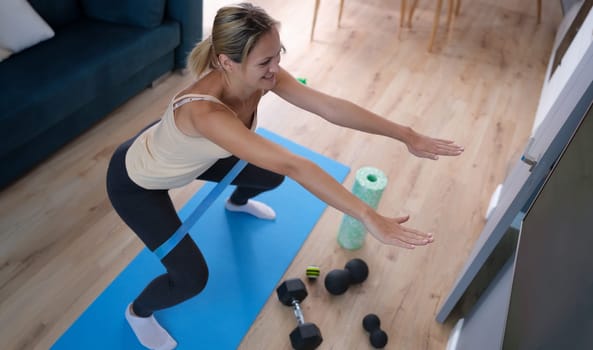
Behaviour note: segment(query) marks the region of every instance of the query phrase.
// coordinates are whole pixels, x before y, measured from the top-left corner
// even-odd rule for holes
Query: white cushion
[[[25,49],[54,36],[55,34],[51,28],[36,12],[26,0],[0,0],[0,46],[15,53]]]
[[[13,52],[9,50],[2,47],[0,47],[0,62],[5,59],[9,57]]]

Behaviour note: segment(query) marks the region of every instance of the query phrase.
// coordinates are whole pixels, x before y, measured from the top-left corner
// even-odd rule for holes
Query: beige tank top
[[[138,185],[147,189],[169,189],[184,186],[194,180],[214,164],[217,160],[231,156],[229,152],[202,136],[189,136],[181,132],[177,127],[175,123],[173,111],[183,104],[194,101],[209,101],[221,104],[232,111],[228,106],[213,96],[197,94],[186,94],[172,100],[166,110],[162,119],[139,135],[129,148],[125,159],[126,167],[129,177]],[[255,130],[257,122],[257,113],[255,112],[250,130]]]

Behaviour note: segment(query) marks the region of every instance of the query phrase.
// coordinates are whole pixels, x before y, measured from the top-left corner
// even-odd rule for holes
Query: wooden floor
[[[433,136],[453,139],[467,148],[462,157],[430,161],[413,158],[402,144],[388,139],[337,128],[270,95],[260,107],[261,126],[356,169],[368,165],[383,169],[390,178],[378,210],[389,215],[411,214],[410,226],[438,233],[432,246],[409,251],[382,245],[370,238],[362,250],[347,253],[335,244],[341,214],[332,208],[326,211],[287,272],[285,277],[303,277],[307,264],[319,264],[324,272],[341,267],[353,256],[367,260],[371,271],[369,279],[340,297],[330,297],[320,283],[309,288],[310,296],[303,304],[305,318],[320,326],[325,340],[320,349],[369,349],[368,338],[360,324],[365,313],[377,312],[390,339],[387,349],[444,349],[454,320],[439,325],[434,319],[482,229],[490,195],[522,151],[528,138],[561,10],[558,1],[544,2],[542,24],[536,25],[536,1],[492,0],[464,1],[449,40],[444,29],[445,10],[433,54],[426,51],[433,19],[434,1],[420,1],[411,30],[399,28],[399,3],[385,0],[346,1],[341,28],[337,28],[338,0],[322,1],[314,43],[309,38],[314,1],[256,1],[283,23],[282,34],[287,51],[282,64],[296,76],[306,78],[309,86],[353,101],[379,114]],[[106,196],[104,184],[107,161],[117,145],[147,123],[159,117],[172,95],[191,79],[174,73],[155,87],[145,90],[12,186],[0,192],[0,341],[2,349],[47,349],[142,248],[141,243],[114,213]],[[272,296],[241,344],[241,349],[289,349],[288,334],[296,324],[293,315]],[[176,204],[180,208],[201,184],[197,183],[172,193]],[[230,1],[206,1],[204,12],[206,32],[218,6]],[[343,185],[352,187],[354,170]]]

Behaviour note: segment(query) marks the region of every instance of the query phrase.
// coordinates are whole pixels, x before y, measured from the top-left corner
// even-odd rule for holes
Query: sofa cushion
[[[161,24],[164,16],[166,0],[82,0],[82,5],[84,12],[88,17],[100,20],[122,24],[136,25],[145,28],[153,28]]]
[[[29,0],[30,4],[45,21],[55,30],[78,19],[83,15],[79,4],[79,0]]]
[[[13,52],[19,52],[40,42],[48,39],[54,36],[54,32],[50,26],[37,13],[26,0],[2,0],[0,3],[0,47],[7,49]]]
[[[203,5],[201,0],[167,0],[166,17],[180,23],[181,29],[181,43],[177,48],[175,54],[175,68],[185,68],[187,56],[199,41],[202,40],[202,33]]]
[[[137,27],[126,26],[91,20],[80,20],[62,28],[54,38],[12,56],[0,64],[0,74],[3,78],[0,82],[0,126],[0,156],[17,148],[56,123],[61,119],[79,109],[104,91],[123,83],[127,79],[174,49],[179,43],[179,25],[175,22],[166,22],[157,28],[148,30]]]

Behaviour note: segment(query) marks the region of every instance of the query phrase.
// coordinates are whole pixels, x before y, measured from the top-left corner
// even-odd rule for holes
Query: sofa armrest
[[[202,36],[203,0],[167,0],[166,17],[167,17],[180,23],[180,34],[181,32],[180,44],[175,51],[175,68],[182,69],[186,67],[186,58],[198,41],[202,40]]]

